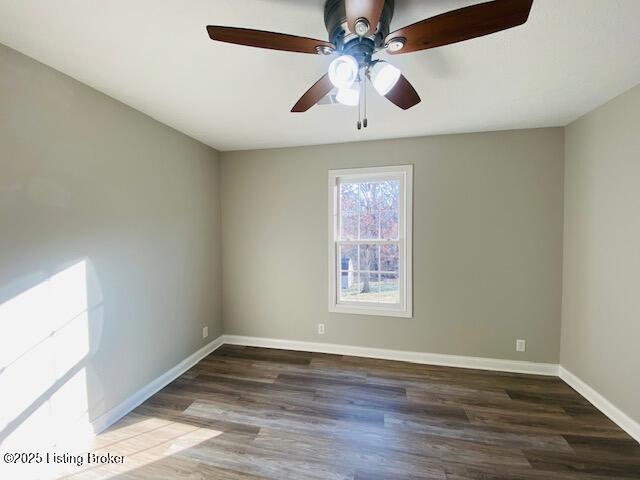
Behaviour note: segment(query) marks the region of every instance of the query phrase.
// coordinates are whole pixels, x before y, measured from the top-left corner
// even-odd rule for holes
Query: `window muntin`
[[[407,280],[410,270],[407,266],[407,215],[407,194],[411,188],[411,166],[330,171],[330,201],[331,205],[330,264],[333,279],[330,283],[330,310],[335,311],[383,315],[411,316],[410,305],[410,286]]]

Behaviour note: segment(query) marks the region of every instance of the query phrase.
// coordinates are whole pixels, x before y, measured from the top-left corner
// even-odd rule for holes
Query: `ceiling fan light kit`
[[[397,106],[405,110],[417,105],[421,100],[414,87],[398,69],[389,63],[373,57],[382,53],[393,55],[409,53],[451,44],[479,37],[515,27],[526,22],[534,0],[495,0],[472,5],[425,19],[391,32],[390,26],[395,6],[394,0],[327,0],[325,4],[324,19],[329,41],[259,30],[220,26],[208,26],[207,30],[212,40],[248,46],[292,52],[323,55],[338,55],[330,64],[329,71],[314,84],[294,105],[291,112],[305,112],[332,91],[334,87],[338,89],[336,97],[339,102],[351,106],[358,106],[360,113],[360,104],[366,90],[366,81],[370,80],[376,91]],[[365,100],[365,122],[358,121],[358,129],[367,125]]]

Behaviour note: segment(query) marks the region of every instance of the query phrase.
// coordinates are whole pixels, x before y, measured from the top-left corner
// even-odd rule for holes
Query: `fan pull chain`
[[[360,130],[362,129],[361,114],[362,97],[360,94],[358,97],[358,114],[357,129]],[[359,88],[361,88],[361,85],[359,85]]]
[[[362,85],[364,101],[364,111],[363,128],[367,128],[368,124],[367,113],[367,95],[366,97],[367,89],[367,85],[366,78],[367,77],[363,78],[363,85]]]

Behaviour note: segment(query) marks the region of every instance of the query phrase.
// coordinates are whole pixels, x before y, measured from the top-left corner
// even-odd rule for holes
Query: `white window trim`
[[[329,270],[329,312],[369,315],[413,318],[412,287],[412,247],[413,165],[396,166],[330,170],[328,174],[329,250],[328,260]],[[400,197],[400,204],[401,226],[399,234],[400,261],[399,272],[400,291],[401,297],[400,306],[394,305],[388,306],[381,304],[369,304],[340,303],[337,290],[338,280],[337,258],[338,210],[338,188],[339,180],[351,177],[360,181],[369,177],[374,178],[397,176],[402,177]],[[366,243],[376,243],[374,239]]]

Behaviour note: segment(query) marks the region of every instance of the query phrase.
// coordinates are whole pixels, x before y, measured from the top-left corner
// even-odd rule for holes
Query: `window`
[[[408,317],[412,317],[411,276],[412,165],[329,171],[329,310],[335,312]]]

